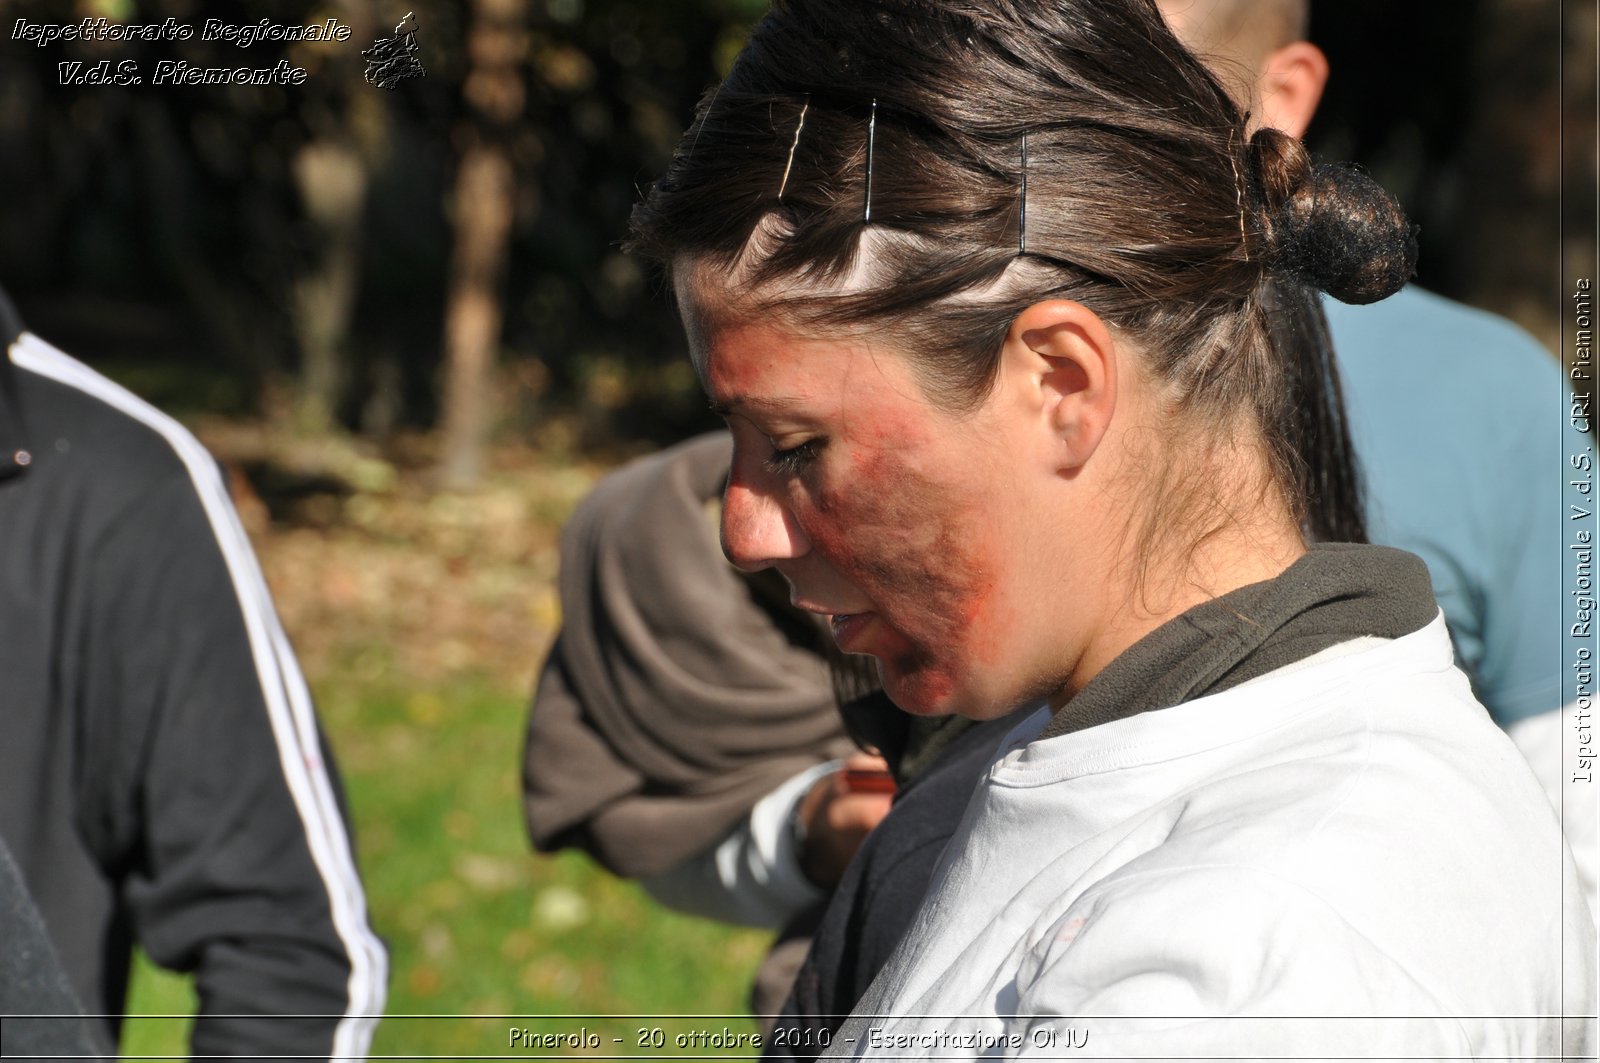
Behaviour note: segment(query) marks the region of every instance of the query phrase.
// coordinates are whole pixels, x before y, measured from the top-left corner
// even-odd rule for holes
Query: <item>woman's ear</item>
[[[1257,84],[1259,125],[1278,129],[1296,138],[1303,137],[1317,108],[1329,76],[1329,62],[1319,48],[1307,41],[1295,41],[1270,53],[1263,62]]]
[[[1098,447],[1114,415],[1118,391],[1117,346],[1105,322],[1081,303],[1066,300],[1052,300],[1034,304],[1015,317],[1002,351],[1002,371],[1041,428],[1048,434],[1048,448],[1059,470],[1076,469],[1086,463]]]

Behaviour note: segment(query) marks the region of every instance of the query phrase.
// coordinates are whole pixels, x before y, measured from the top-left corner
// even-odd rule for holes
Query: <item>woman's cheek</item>
[[[920,669],[963,655],[961,644],[979,632],[994,594],[992,532],[980,498],[968,498],[886,448],[864,453],[850,464],[850,476],[821,482],[811,502],[806,529],[813,545],[836,569],[873,600],[875,607],[905,640]]]

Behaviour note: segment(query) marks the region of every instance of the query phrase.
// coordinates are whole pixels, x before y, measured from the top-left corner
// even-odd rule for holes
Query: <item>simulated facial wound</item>
[[[734,437],[735,455],[723,511],[724,548],[733,562],[749,570],[775,566],[790,582],[795,605],[829,616],[841,650],[874,656],[885,688],[901,707],[920,713],[969,712],[977,701],[969,684],[997,660],[1008,623],[999,581],[1006,550],[1001,522],[996,520],[989,453],[993,438],[983,425],[935,406],[924,397],[904,357],[863,340],[801,339],[769,319],[748,320],[712,311],[679,286],[694,358],[715,408],[725,416]]]

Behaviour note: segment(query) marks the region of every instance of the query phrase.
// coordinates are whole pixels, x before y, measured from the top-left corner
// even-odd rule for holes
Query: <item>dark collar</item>
[[[25,329],[20,318],[4,291],[0,289],[0,338],[3,342],[5,356],[0,358],[0,481],[18,475],[31,463],[32,455],[25,436],[16,370],[11,361],[10,351]]]
[[[1169,707],[1246,682],[1345,641],[1362,636],[1400,638],[1432,622],[1438,611],[1425,564],[1412,554],[1386,547],[1348,544],[1318,544],[1276,578],[1247,586],[1194,607],[1158,628],[1127,649],[1055,714],[1039,737],[1048,738],[1152,710]]]

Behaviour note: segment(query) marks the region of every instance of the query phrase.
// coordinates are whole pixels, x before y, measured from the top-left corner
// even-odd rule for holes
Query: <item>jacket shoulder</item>
[[[9,349],[24,443],[30,453],[29,478],[45,480],[49,494],[76,497],[79,515],[122,513],[155,486],[177,479],[189,480],[198,495],[225,488],[218,465],[196,438],[176,420],[122,387],[31,333],[24,333]]]

